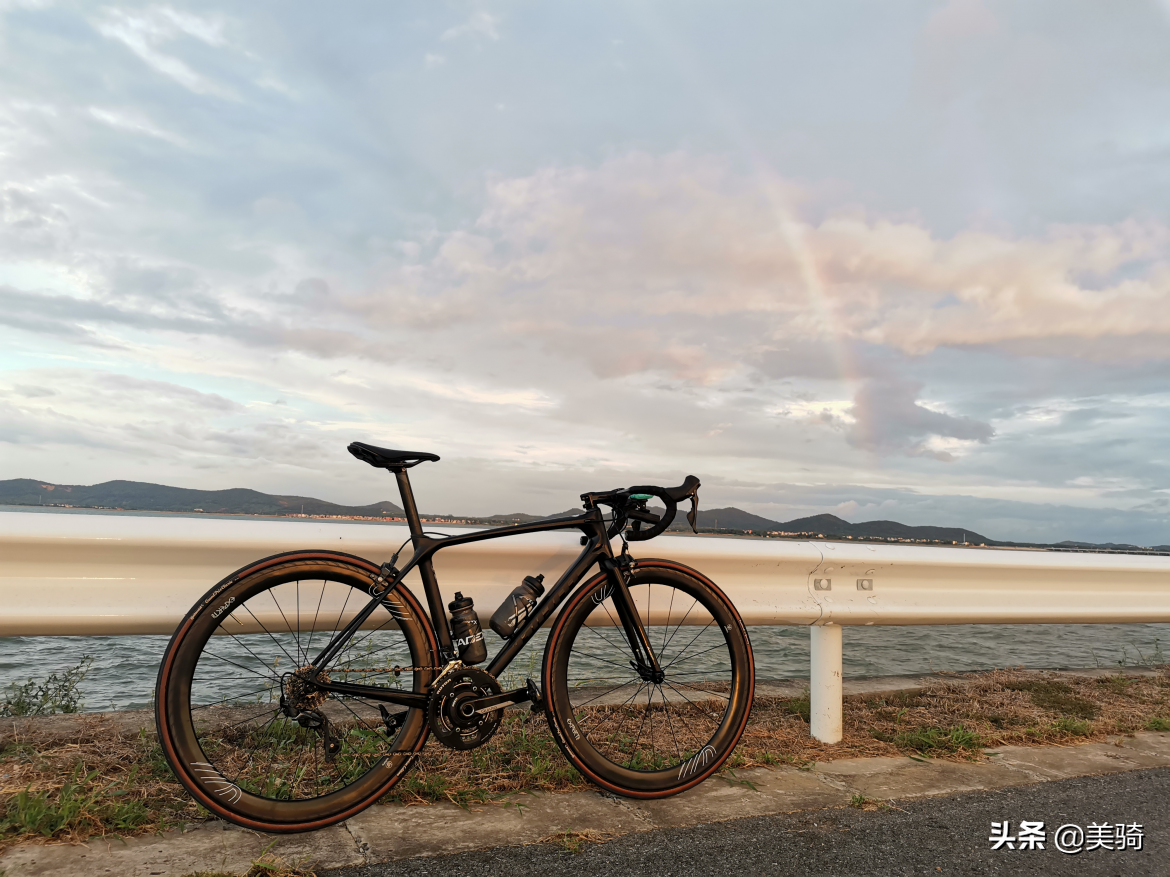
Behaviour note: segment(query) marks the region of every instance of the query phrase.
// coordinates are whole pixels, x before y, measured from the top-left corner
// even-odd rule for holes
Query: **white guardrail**
[[[811,733],[830,744],[842,737],[842,625],[1170,622],[1170,557],[814,541],[795,541],[670,535],[630,546],[637,556],[672,558],[704,572],[730,596],[748,625],[810,625],[811,634]],[[170,634],[196,599],[227,574],[260,557],[295,549],[334,549],[382,562],[408,537],[405,525],[273,520],[4,512],[0,516],[0,636]],[[473,598],[486,618],[524,576],[542,572],[554,580],[580,551],[576,531],[512,537],[442,550],[434,563],[445,596],[459,590]],[[421,582],[414,573],[410,586],[422,598]],[[429,525],[442,533],[467,531]]]

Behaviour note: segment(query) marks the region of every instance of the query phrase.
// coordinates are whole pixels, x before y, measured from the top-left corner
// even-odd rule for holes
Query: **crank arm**
[[[538,703],[540,698],[539,692],[534,683],[529,681],[527,686],[498,694],[471,700],[469,704],[477,714],[487,713],[508,705],[529,702]]]

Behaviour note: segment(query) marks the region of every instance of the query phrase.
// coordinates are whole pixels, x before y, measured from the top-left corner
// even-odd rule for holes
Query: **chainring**
[[[478,698],[500,694],[502,690],[495,678],[485,671],[474,667],[462,667],[442,678],[432,691],[428,704],[427,716],[431,731],[443,746],[457,750],[469,750],[483,744],[496,732],[503,715],[504,705],[484,713],[470,712],[469,702]]]

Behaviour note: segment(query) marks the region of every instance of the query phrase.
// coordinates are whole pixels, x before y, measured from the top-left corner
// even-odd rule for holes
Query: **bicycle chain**
[[[428,670],[439,671],[443,669],[442,667],[399,667],[375,667],[341,668],[337,667],[331,668],[331,672],[338,673],[376,673],[380,672],[393,673],[397,676],[404,672],[419,672]]]

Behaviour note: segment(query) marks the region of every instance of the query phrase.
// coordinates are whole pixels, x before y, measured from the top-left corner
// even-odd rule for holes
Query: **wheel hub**
[[[663,669],[656,670],[641,663],[630,660],[630,665],[638,674],[642,681],[660,685],[665,681],[665,673]]]

